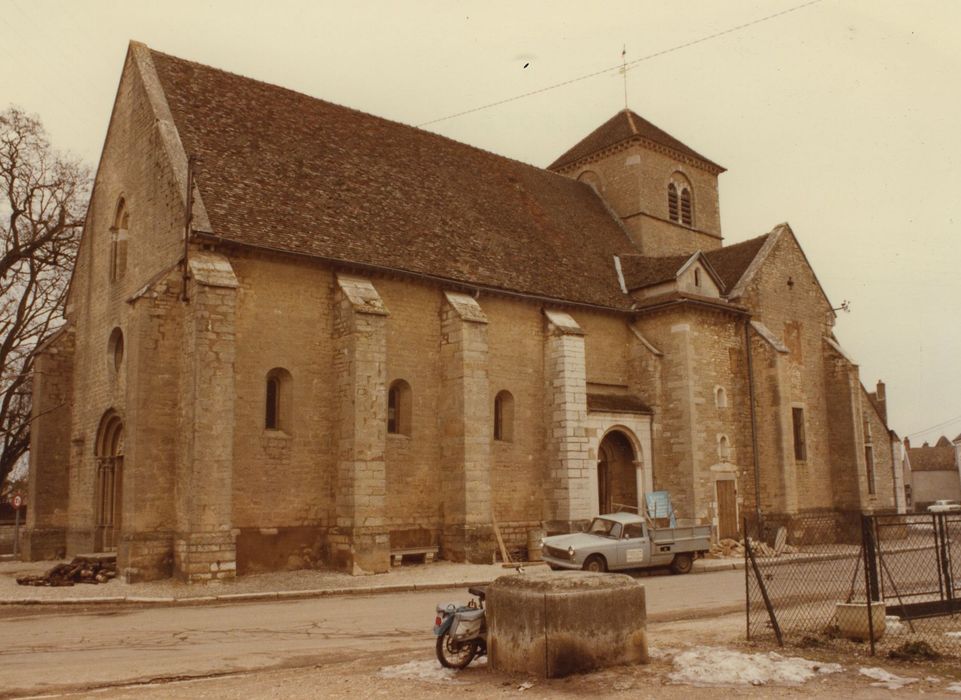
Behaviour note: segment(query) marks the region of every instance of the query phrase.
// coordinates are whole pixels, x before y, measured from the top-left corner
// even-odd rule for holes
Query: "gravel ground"
[[[465,671],[449,672],[440,668],[431,649],[355,652],[348,654],[319,656],[308,665],[170,681],[158,680],[139,684],[44,695],[48,698],[98,697],[107,700],[158,700],[174,697],[185,699],[232,700],[237,697],[301,699],[328,698],[444,698],[464,694],[470,698],[596,698],[672,700],[699,698],[836,698],[844,700],[871,700],[890,697],[961,698],[958,669],[949,664],[905,664],[854,654],[838,654],[821,651],[776,648],[762,644],[750,644],[743,641],[743,619],[742,615],[649,625],[651,664],[619,667],[558,679],[545,679],[492,672],[483,660],[472,663]],[[676,678],[678,656],[691,649],[712,650],[726,654],[797,656],[826,665],[840,663],[840,670],[798,682],[770,680],[759,681],[719,682],[716,673],[726,669],[705,668],[703,676],[689,683]],[[911,683],[893,690],[877,684],[878,673],[899,676]]]
[[[428,564],[407,564],[395,567],[389,573],[366,576],[356,576],[328,570],[304,570],[268,573],[244,576],[231,582],[189,585],[172,580],[168,580],[131,584],[115,579],[105,584],[78,584],[71,587],[45,587],[21,586],[16,583],[16,577],[23,574],[39,574],[49,570],[58,562],[0,562],[0,603],[31,601],[69,601],[79,599],[100,599],[139,598],[162,599],[192,599],[222,596],[287,592],[294,594],[299,592],[346,589],[374,589],[397,586],[457,585],[467,582],[489,581],[510,571],[499,565],[484,565],[462,564],[441,561]]]

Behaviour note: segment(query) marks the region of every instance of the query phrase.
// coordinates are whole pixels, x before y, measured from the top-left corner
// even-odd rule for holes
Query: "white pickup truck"
[[[667,528],[653,528],[642,515],[622,512],[597,516],[585,532],[546,537],[542,542],[542,559],[553,569],[582,569],[596,572],[627,569],[669,567],[674,574],[690,573],[695,555],[708,551],[710,546],[711,525]]]

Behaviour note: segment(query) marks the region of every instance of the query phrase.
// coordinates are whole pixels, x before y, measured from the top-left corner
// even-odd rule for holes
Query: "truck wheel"
[[[605,559],[600,555],[595,554],[587,558],[583,565],[583,570],[598,573],[602,573],[607,571],[607,567]]]
[[[673,574],[687,574],[692,570],[693,564],[692,554],[682,553],[675,555],[670,566],[670,569]]]

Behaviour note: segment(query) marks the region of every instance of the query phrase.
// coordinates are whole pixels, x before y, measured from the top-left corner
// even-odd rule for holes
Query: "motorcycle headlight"
[[[575,550],[573,546],[569,546],[568,550],[569,557],[573,559],[575,554]]]

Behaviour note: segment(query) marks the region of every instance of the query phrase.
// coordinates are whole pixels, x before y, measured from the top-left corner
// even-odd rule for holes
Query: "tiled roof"
[[[707,252],[704,254],[724,283],[725,287],[729,290],[733,289],[756,256],[767,239],[770,233],[755,238]]]
[[[633,300],[621,292],[612,256],[638,251],[589,185],[420,130],[316,99],[289,90],[152,51],[152,57],[185,150],[199,157],[196,180],[215,234],[232,242],[403,271],[532,295],[626,309]]]
[[[691,256],[689,255],[657,257],[647,257],[639,255],[625,255],[620,258],[625,284],[628,290],[638,289],[674,280],[679,270]]]
[[[953,447],[922,447],[907,449],[912,471],[957,471],[955,460],[955,451]]]
[[[630,110],[623,109],[559,157],[548,168],[557,169],[609,147],[635,137],[640,137],[701,161],[723,171],[722,167],[703,156],[669,134]]]
[[[639,396],[630,395],[588,393],[587,398],[587,404],[588,410],[605,412],[650,414],[654,412]]]

